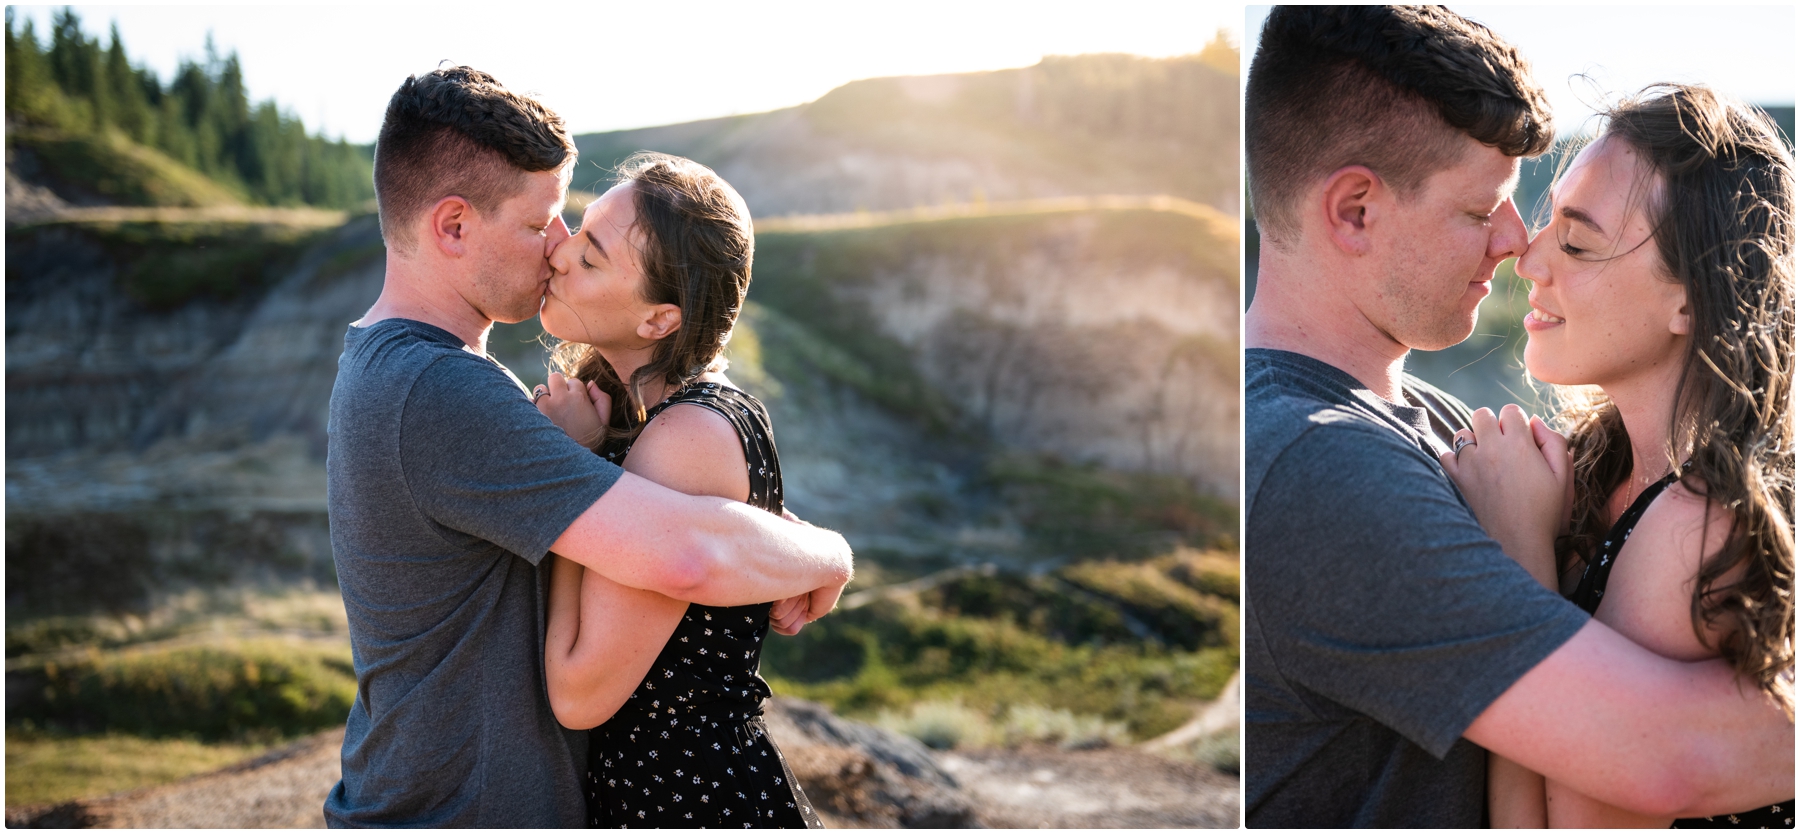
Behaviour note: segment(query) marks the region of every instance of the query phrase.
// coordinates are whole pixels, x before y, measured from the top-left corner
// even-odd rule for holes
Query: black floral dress
[[[761,718],[763,701],[772,693],[758,673],[761,646],[769,627],[769,603],[734,607],[691,605],[643,682],[610,720],[590,732],[587,790],[590,823],[596,827],[823,827],[777,748],[768,737]],[[691,403],[719,413],[735,427],[743,445],[751,489],[750,504],[777,514],[782,511],[780,470],[767,413],[759,401],[744,392],[714,383],[695,383],[648,411],[647,419],[678,403]],[[629,444],[604,445],[599,453],[619,464],[630,451]]]
[[[1645,489],[1615,523],[1599,550],[1586,566],[1571,600],[1590,615],[1596,612],[1602,600],[1612,568],[1625,543],[1650,505],[1681,473],[1677,470]],[[1711,817],[1676,819],[1671,828],[1794,828],[1794,800],[1789,800],[1771,805],[1734,814],[1723,814]]]

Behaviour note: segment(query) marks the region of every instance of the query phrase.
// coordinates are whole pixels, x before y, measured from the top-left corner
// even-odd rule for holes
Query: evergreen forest
[[[373,198],[371,148],[309,134],[301,119],[270,100],[252,104],[246,91],[241,63],[235,51],[220,57],[209,38],[204,61],[184,60],[166,83],[149,67],[131,61],[115,24],[106,45],[84,33],[78,13],[66,7],[56,12],[45,44],[31,20],[16,21],[13,7],[7,7],[5,31],[5,113],[9,156],[21,146],[48,158],[49,164],[83,154],[56,153],[72,143],[87,149],[104,148],[115,154],[141,157],[147,148],[213,180],[243,203],[348,208]],[[121,202],[159,203],[152,195],[101,194]],[[89,180],[82,172],[68,171],[70,179]]]

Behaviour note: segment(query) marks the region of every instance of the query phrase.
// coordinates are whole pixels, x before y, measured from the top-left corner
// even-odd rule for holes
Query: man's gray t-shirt
[[[1403,383],[1405,406],[1387,402],[1338,368],[1298,354],[1255,348],[1246,351],[1245,542],[1246,801],[1248,827],[1477,827],[1485,825],[1486,752],[1461,737],[1471,722],[1514,682],[1573,636],[1589,618],[1531,578],[1487,536],[1435,457],[1469,418],[1467,406],[1409,375]]]
[[[328,504],[335,564],[348,616],[358,687],[342,752],[342,778],[325,801],[326,820],[334,826],[391,825],[446,827],[580,827],[587,817],[577,769],[585,751],[585,734],[562,730],[548,705],[542,659],[547,564],[539,566],[552,543],[617,480],[621,471],[571,440],[536,410],[517,378],[442,329],[414,321],[391,319],[347,332],[329,415]]]

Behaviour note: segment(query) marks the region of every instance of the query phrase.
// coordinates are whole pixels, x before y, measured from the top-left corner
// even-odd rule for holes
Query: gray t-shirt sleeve
[[[1264,479],[1247,518],[1247,540],[1260,542],[1265,554],[1246,578],[1276,670],[1319,711],[1340,706],[1369,716],[1440,758],[1489,704],[1525,673],[1567,641],[1589,618],[1534,580],[1487,536],[1437,464],[1393,432],[1351,421],[1313,425],[1278,455]]]
[[[617,480],[623,471],[573,441],[536,409],[506,372],[473,355],[440,357],[419,375],[407,394],[398,443],[411,500],[438,526],[471,537],[454,543],[492,542],[536,565],[559,536]]]

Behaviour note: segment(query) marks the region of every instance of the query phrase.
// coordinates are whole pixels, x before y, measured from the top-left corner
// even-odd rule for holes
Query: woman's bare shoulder
[[[641,432],[626,460],[626,470],[687,494],[719,496],[741,501],[749,497],[749,485],[741,442],[735,428],[721,415],[706,407],[689,403],[677,403],[662,410]]]
[[[1732,521],[1730,513],[1716,502],[1708,501],[1704,493],[1677,482],[1666,489],[1647,508],[1620,549],[1596,618],[1643,646],[1667,657],[1689,661],[1716,655],[1694,632],[1690,606],[1695,581],[1704,560],[1719,552],[1728,537]],[[1707,641],[1716,645],[1716,634]]]

